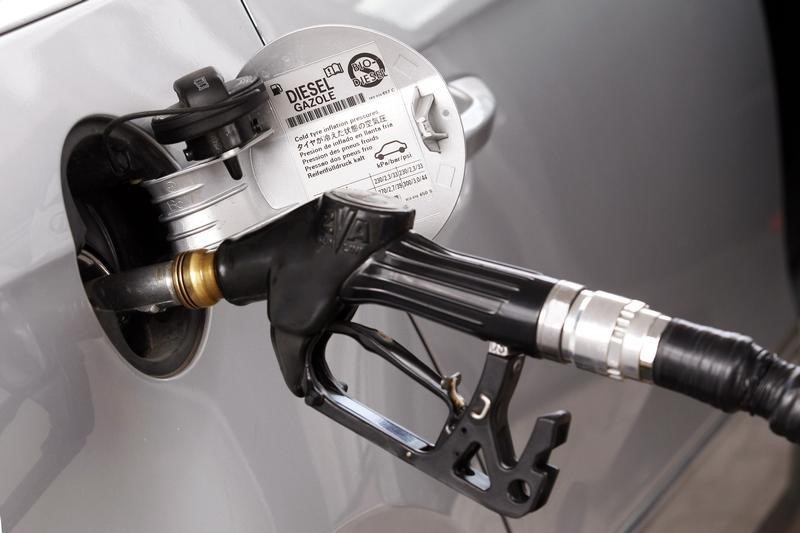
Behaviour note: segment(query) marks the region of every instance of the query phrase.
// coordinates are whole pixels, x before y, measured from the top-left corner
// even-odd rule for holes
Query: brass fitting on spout
[[[217,283],[214,264],[215,252],[206,250],[193,250],[179,254],[174,260],[172,266],[172,277],[175,296],[179,303],[185,307],[195,309],[210,307],[217,303],[222,297],[221,292]]]

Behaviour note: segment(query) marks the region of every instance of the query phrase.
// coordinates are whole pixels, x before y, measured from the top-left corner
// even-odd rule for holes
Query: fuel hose
[[[657,385],[692,397],[727,412],[744,411],[767,419],[773,432],[796,443],[800,442],[800,369],[755,343],[751,338],[738,334],[698,325],[678,319],[672,319],[662,334],[653,364],[653,382]]]

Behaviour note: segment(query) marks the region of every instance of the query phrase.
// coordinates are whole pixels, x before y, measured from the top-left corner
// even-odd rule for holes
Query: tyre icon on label
[[[397,140],[393,140],[386,143],[375,153],[374,157],[379,160],[382,160],[386,157],[392,154],[397,153],[403,153],[407,150],[408,146],[407,144],[401,141]]]

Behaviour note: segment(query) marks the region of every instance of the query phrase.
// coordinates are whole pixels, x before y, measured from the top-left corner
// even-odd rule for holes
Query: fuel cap
[[[213,67],[206,67],[177,79],[173,87],[180,100],[171,109],[183,113],[155,117],[151,123],[155,138],[163,145],[186,141],[186,148],[183,153],[188,161],[199,161],[220,156],[234,180],[239,180],[244,175],[237,157],[238,150],[267,129],[261,116],[266,99],[264,86],[256,76],[247,76],[226,82]],[[212,106],[211,110],[201,111],[206,106]],[[215,107],[224,103],[226,107]],[[191,112],[195,107],[199,111]]]
[[[303,29],[283,36],[265,46],[244,67],[238,76],[256,76],[265,82],[274,134],[250,148],[252,167],[258,186],[272,208],[277,209],[297,205],[334,189],[357,189],[395,197],[416,211],[415,231],[433,238],[442,228],[455,207],[463,182],[465,166],[465,141],[458,110],[443,78],[422,55],[399,41],[378,32],[352,26],[328,25]]]

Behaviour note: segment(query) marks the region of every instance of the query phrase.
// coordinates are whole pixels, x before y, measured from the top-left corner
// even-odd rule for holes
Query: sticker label
[[[368,43],[277,76],[267,82],[271,105],[280,122],[309,197],[315,197],[326,191],[339,188],[367,189],[395,197],[412,206],[418,200],[432,196],[433,186],[425,161],[417,130],[375,44]]]

